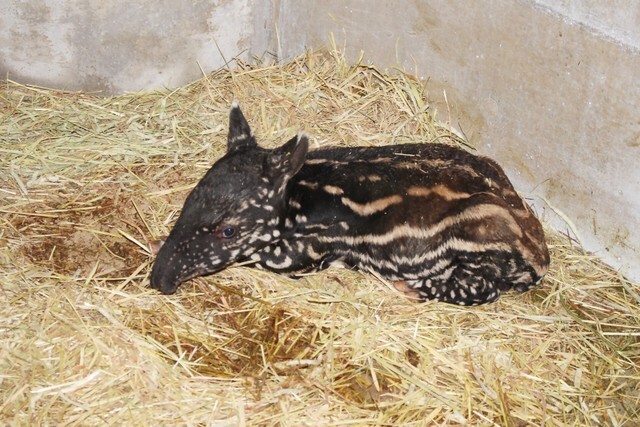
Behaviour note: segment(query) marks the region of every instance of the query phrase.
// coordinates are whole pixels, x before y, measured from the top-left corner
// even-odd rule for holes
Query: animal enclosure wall
[[[364,60],[385,67],[398,67],[429,81],[430,96],[438,108],[439,117],[463,133],[480,152],[499,160],[522,193],[531,199],[545,222],[578,238],[582,244],[633,279],[640,279],[640,171],[636,166],[640,155],[640,85],[637,75],[640,65],[640,0],[626,2],[624,7],[590,0],[579,4],[538,0],[476,3],[437,0],[406,2],[400,8],[393,2],[357,0],[251,2],[244,0],[185,3],[141,1],[134,4],[113,0],[94,5],[78,5],[71,0],[28,2],[4,0],[0,24],[0,73],[13,80],[65,89],[96,91],[106,94],[183,84],[225,64],[234,57],[287,60],[307,49],[320,49],[332,39],[353,61],[364,51]]]

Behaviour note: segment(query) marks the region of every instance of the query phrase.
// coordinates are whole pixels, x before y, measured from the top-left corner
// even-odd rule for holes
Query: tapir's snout
[[[212,263],[204,251],[190,251],[184,250],[190,246],[184,244],[184,240],[171,235],[165,240],[153,241],[150,246],[152,253],[157,253],[151,273],[150,280],[151,287],[165,294],[171,294],[175,293],[180,284],[192,278],[212,273],[220,269],[221,265]],[[201,242],[192,244],[196,247],[205,245]]]
[[[151,287],[165,294],[174,294],[181,282],[174,275],[170,273],[169,269],[166,263],[160,262],[159,256],[155,261],[152,270],[150,279]]]
[[[165,294],[174,294],[180,284],[189,278],[189,272],[185,270],[186,265],[178,260],[176,255],[175,246],[167,237],[163,239],[151,242],[150,246],[152,251],[156,256],[151,273],[150,280],[151,287]]]
[[[151,287],[160,291],[165,294],[174,294],[178,286],[175,281],[169,279],[167,263],[159,261],[159,255],[164,244],[168,236],[164,236],[159,239],[151,241],[149,245],[152,254],[156,256],[152,270],[150,280]]]

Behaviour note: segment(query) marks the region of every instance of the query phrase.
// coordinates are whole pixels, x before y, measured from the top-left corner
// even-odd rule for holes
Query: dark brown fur
[[[228,153],[214,165],[188,198],[181,215],[166,243],[160,250],[151,277],[152,286],[168,293],[174,292],[179,283],[191,277],[217,271],[236,261],[255,260],[256,266],[290,275],[315,271],[335,265],[372,271],[396,283],[398,288],[421,299],[435,299],[465,306],[494,301],[502,291],[513,288],[523,292],[540,281],[548,269],[549,257],[540,223],[516,192],[501,168],[491,160],[448,145],[422,144],[375,147],[332,148],[307,152],[307,139],[301,135],[274,151],[258,147],[239,108],[234,107],[231,112]]]

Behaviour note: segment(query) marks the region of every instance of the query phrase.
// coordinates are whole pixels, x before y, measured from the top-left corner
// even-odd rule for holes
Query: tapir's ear
[[[255,139],[252,134],[249,125],[242,112],[237,102],[238,101],[233,101],[230,113],[227,152],[241,150],[257,146]]]
[[[280,177],[286,181],[296,174],[303,165],[307,155],[308,149],[308,139],[306,135],[302,134],[298,134],[297,136],[291,139],[283,145],[273,150],[268,156],[265,161],[264,170],[266,176],[273,181]]]

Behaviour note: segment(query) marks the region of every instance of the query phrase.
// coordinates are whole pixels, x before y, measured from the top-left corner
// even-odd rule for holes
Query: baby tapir
[[[374,272],[393,282],[398,289],[422,300],[432,299],[462,305],[475,305],[495,301],[501,292],[513,288],[522,292],[537,284],[548,270],[549,256],[541,225],[517,193],[501,168],[493,161],[455,147],[439,144],[415,144],[374,147],[342,147],[308,151],[308,139],[300,134],[276,149],[259,147],[239,106],[234,103],[230,113],[227,153],[213,165],[187,198],[180,216],[156,258],[151,275],[151,286],[167,294],[175,292],[179,284],[191,278],[218,271],[237,261],[254,261],[257,267],[293,276],[337,265]]]

